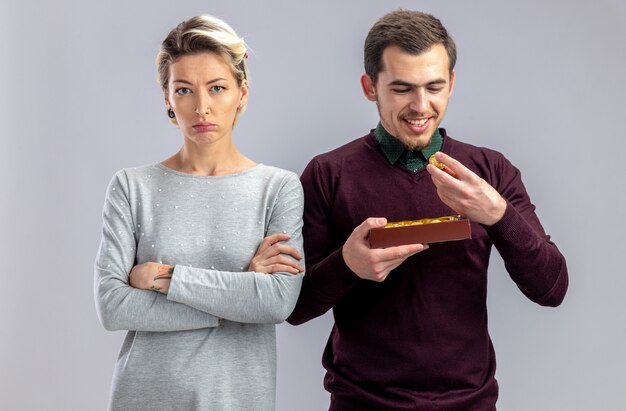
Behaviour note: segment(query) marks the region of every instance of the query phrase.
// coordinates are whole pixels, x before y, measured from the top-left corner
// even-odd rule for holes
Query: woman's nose
[[[210,111],[210,100],[207,96],[199,95],[196,102],[195,113],[199,115],[208,114]]]

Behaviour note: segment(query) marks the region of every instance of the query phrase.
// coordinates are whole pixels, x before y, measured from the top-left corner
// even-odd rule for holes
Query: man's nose
[[[422,114],[428,112],[428,103],[427,96],[425,90],[416,89],[413,94],[411,102],[409,106],[412,110],[418,113]]]

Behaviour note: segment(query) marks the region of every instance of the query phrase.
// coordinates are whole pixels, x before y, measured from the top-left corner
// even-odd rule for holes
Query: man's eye
[[[429,88],[428,90],[433,93],[437,93],[443,90],[443,88],[439,87],[435,88]]]
[[[183,87],[176,90],[176,92],[177,94],[182,95],[188,94],[192,91],[190,89]]]
[[[412,89],[408,88],[402,89],[392,89],[393,92],[399,94],[403,94],[407,93]]]

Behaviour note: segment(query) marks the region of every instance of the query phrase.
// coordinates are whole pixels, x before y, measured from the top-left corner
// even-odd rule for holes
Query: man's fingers
[[[428,244],[410,244],[408,245],[404,245],[391,247],[379,250],[380,252],[379,258],[383,261],[403,261],[407,258],[430,247]]]
[[[360,226],[356,227],[364,230],[368,230],[374,228],[378,228],[384,226],[387,222],[386,218],[380,217],[369,217],[371,218],[367,218]]]
[[[427,166],[427,170],[430,174],[433,182],[438,189],[444,188],[450,189],[461,190],[466,183],[457,177],[452,176],[452,174],[448,172],[443,171],[434,166],[430,164]]]
[[[448,167],[445,168],[445,171],[440,169],[432,164],[428,164],[426,168],[429,173],[434,180],[436,179],[441,182],[447,181],[449,182],[454,181],[459,179],[458,175]]]
[[[446,167],[445,171],[449,174],[456,178],[463,179],[468,176],[475,174],[460,162],[454,158],[445,153],[441,152],[435,153],[435,158],[439,161],[443,163]]]
[[[369,230],[375,228],[383,227],[387,222],[386,218],[378,217],[372,217],[368,218],[355,228],[353,232],[360,238],[367,239],[369,234]]]
[[[377,282],[384,281],[391,271],[398,267],[409,257],[428,248],[428,244],[413,244],[394,247],[390,247],[386,249],[381,249],[375,250],[382,252],[377,256],[378,262],[372,265],[373,274],[370,279]]]

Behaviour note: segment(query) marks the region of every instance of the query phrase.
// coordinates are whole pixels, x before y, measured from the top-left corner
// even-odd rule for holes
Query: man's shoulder
[[[342,163],[357,158],[362,158],[364,153],[371,152],[376,147],[372,144],[373,138],[371,132],[363,136],[350,141],[332,150],[314,156],[310,163],[326,164],[328,165]]]
[[[504,155],[499,151],[487,147],[475,145],[464,141],[459,140],[450,136],[444,131],[444,140],[442,150],[454,157],[462,157],[481,158],[489,160],[501,159],[505,159]]]
[[[442,149],[442,151],[454,158],[492,185],[497,185],[499,181],[507,176],[514,176],[519,174],[519,170],[515,167],[505,155],[498,151],[490,148],[479,146],[465,142],[446,136]]]

